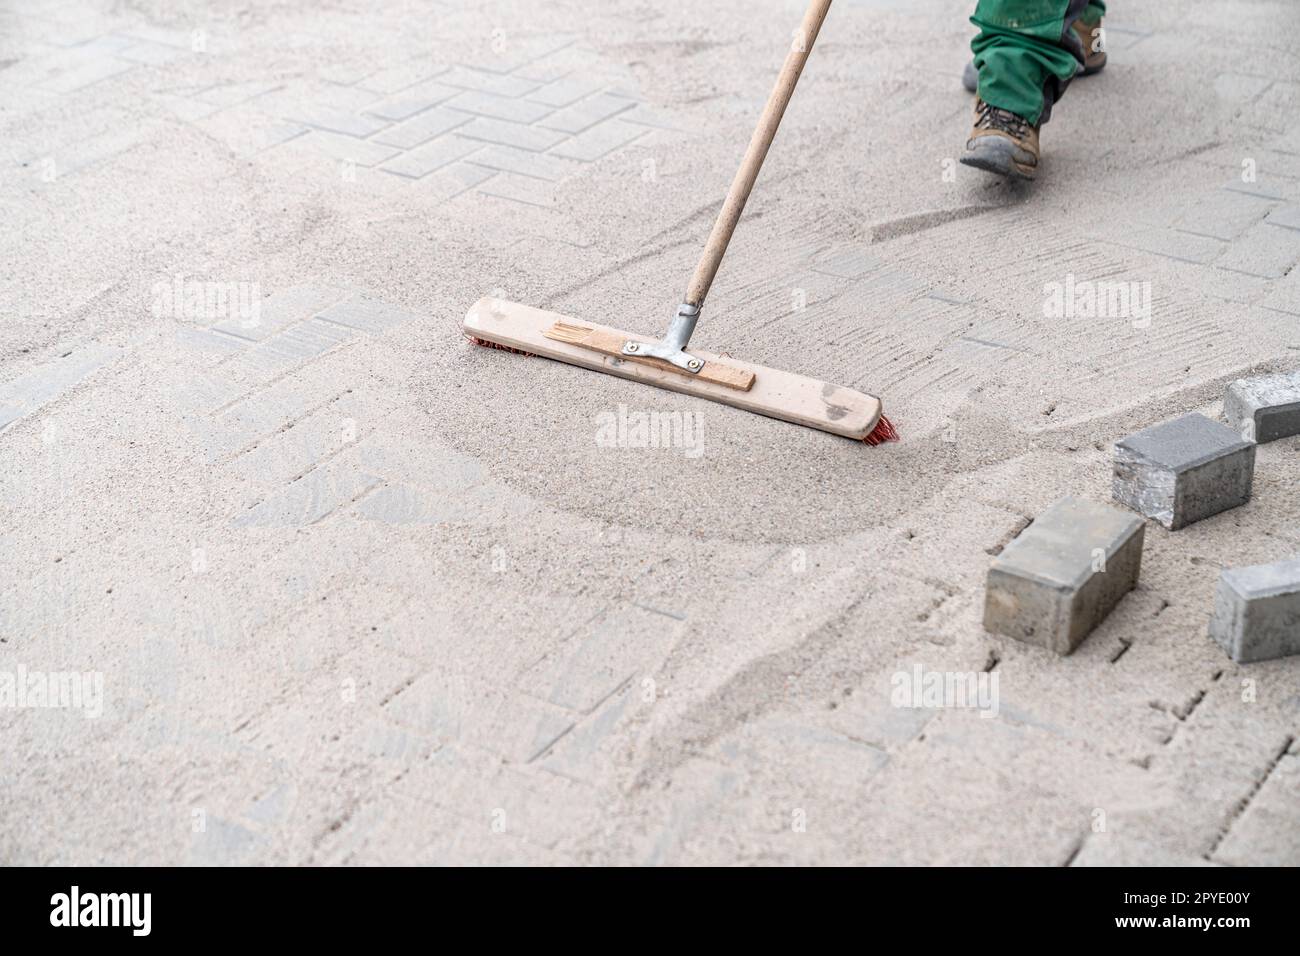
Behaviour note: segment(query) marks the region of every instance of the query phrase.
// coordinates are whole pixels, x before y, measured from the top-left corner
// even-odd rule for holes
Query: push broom
[[[827,382],[687,348],[712,283],[832,0],[812,0],[714,225],[685,296],[661,341],[514,302],[485,297],[473,306],[463,322],[464,332],[477,344],[536,355],[737,407],[748,411],[873,444],[898,439],[877,397]]]

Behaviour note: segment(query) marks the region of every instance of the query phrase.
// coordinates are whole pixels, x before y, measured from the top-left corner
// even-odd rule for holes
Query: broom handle
[[[748,146],[740,167],[733,181],[687,291],[686,303],[699,308],[704,302],[783,116],[822,24],[833,0],[811,0],[802,22]]]

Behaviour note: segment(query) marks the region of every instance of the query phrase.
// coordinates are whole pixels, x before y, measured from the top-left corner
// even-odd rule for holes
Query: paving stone
[[[353,297],[326,308],[318,314],[319,318],[370,334],[381,334],[388,329],[401,324],[423,318],[417,314],[379,300],[361,297]]]
[[[356,331],[337,324],[312,318],[264,340],[248,350],[235,361],[244,370],[262,378],[273,376],[321,354],[353,337]]]
[[[453,98],[446,101],[445,106],[450,109],[458,110],[489,118],[526,124],[535,122],[554,113],[553,107],[517,98],[500,96],[475,90],[461,92]]]
[[[1124,247],[1137,249],[1180,261],[1202,264],[1209,264],[1224,251],[1223,241],[1165,228],[1125,229],[1122,236],[1123,241],[1115,243]],[[1111,241],[1115,241],[1112,237],[1107,236]]]
[[[484,147],[482,143],[453,136],[448,136],[436,139],[424,145],[405,152],[381,166],[382,169],[393,174],[410,178],[421,178],[458,160],[471,156]]]
[[[1120,834],[1105,832],[1089,834],[1078,853],[1070,863],[1070,867],[1212,867],[1216,865],[1197,856],[1166,847],[1128,838]]]
[[[816,724],[819,715],[779,711],[752,717],[717,741],[705,754],[708,760],[734,773],[738,787],[730,794],[717,794],[687,810],[688,818],[671,822],[673,828],[686,824],[687,847],[725,834],[739,842],[747,842],[762,834],[784,833],[791,862],[835,859],[837,853],[831,846],[851,829],[849,822],[863,813],[863,793],[874,793],[891,764],[890,755],[858,739],[834,732]],[[697,780],[704,775],[693,769],[691,776]]]
[[[137,63],[157,66],[167,64],[190,54],[190,51],[172,46],[146,41],[137,41],[116,54],[120,58]]]
[[[1273,202],[1259,197],[1228,190],[1220,190],[1185,210],[1176,218],[1174,225],[1183,232],[1224,241],[1234,240],[1252,226],[1263,220],[1274,206]]]
[[[139,129],[114,129],[61,148],[52,158],[56,176],[60,179],[113,157],[131,148],[141,141],[142,135]]]
[[[647,130],[643,127],[622,123],[615,119],[596,126],[567,140],[557,147],[551,150],[551,154],[587,162],[593,162],[647,134]]]
[[[983,627],[1063,654],[1071,653],[1137,583],[1140,570],[1145,526],[1140,519],[1098,503],[1067,496],[1049,507],[996,557],[988,573]]]
[[[1256,276],[1267,278],[1279,278],[1287,274],[1300,260],[1300,233],[1290,230],[1280,229],[1270,223],[1260,223],[1230,244],[1224,254],[1213,262],[1217,267]]]
[[[445,72],[447,68],[436,64],[428,60],[415,60],[409,62],[391,66],[368,75],[359,80],[356,85],[361,88],[380,93],[388,94],[410,91],[413,87],[426,82]]]
[[[538,123],[544,127],[574,134],[580,133],[601,122],[630,109],[636,105],[634,101],[607,94],[590,97],[554,113]]]
[[[288,113],[286,118],[313,128],[360,138],[369,137],[391,125],[389,120],[337,108],[322,106],[308,106],[295,109]]]
[[[569,75],[555,80],[528,94],[526,99],[558,108],[565,107],[600,90],[602,86],[600,82],[588,79],[578,75]]]
[[[574,38],[568,37],[558,38],[552,34],[531,37],[509,36],[502,45],[493,44],[490,48],[479,50],[470,61],[468,65],[498,74],[517,73],[531,63],[562,51],[573,44]]]
[[[1229,384],[1224,401],[1224,413],[1229,425],[1244,437],[1261,444],[1300,434],[1300,370],[1287,373],[1236,380]]]
[[[1287,119],[1300,112],[1300,84],[1279,79],[1275,79],[1270,85],[1265,94],[1249,102],[1233,120],[1245,126],[1281,131],[1286,131],[1292,127]]]
[[[582,168],[578,163],[548,154],[532,152],[499,145],[481,146],[469,162],[496,170],[553,182],[557,182],[573,174]]]
[[[311,132],[318,136],[336,136],[336,134],[313,131],[308,127],[298,124],[275,120],[250,107],[236,107],[223,109],[198,121],[197,126],[227,146],[234,155],[241,157],[249,157]],[[361,141],[341,136],[354,143]]]
[[[814,268],[819,272],[842,278],[857,280],[870,273],[888,268],[882,260],[865,246],[859,245],[849,245],[832,249],[816,258]]]
[[[261,439],[272,434],[306,413],[313,402],[306,396],[282,382],[245,397],[211,419],[191,422],[191,426],[198,436],[208,461],[216,461],[246,449]]]
[[[488,180],[480,189],[480,193],[544,208],[552,207],[555,203],[554,186],[542,180],[509,173],[501,173]]]
[[[424,675],[398,694],[383,707],[392,720],[447,741],[469,744],[500,755],[513,762],[525,763],[541,755],[574,725],[573,716],[541,701],[491,685],[479,679],[439,670]]]
[[[471,122],[472,117],[467,114],[447,110],[441,107],[433,107],[394,127],[373,138],[375,142],[407,149],[417,146],[445,133]]]
[[[496,523],[510,507],[510,503],[500,500],[498,485],[479,485],[466,489],[455,489],[449,494],[414,485],[387,484],[357,502],[356,515],[363,520],[385,524],[475,524],[487,526]]]
[[[57,398],[93,372],[112,361],[122,353],[120,349],[106,345],[90,344],[75,349],[58,359],[38,367],[10,382],[0,386],[0,429]]]
[[[455,505],[468,491],[484,483],[487,476],[482,462],[444,447],[430,447],[420,454],[413,454],[410,436],[380,433],[361,440],[356,447],[356,459],[364,467],[376,471],[391,480],[400,479],[431,493],[444,505]],[[494,484],[485,490],[502,497],[505,490]]]
[[[1277,175],[1261,174],[1254,181],[1246,182],[1239,177],[1234,178],[1224,185],[1225,190],[1242,193],[1274,201],[1288,201],[1294,199],[1295,186],[1291,180]]]
[[[331,55],[324,58],[315,65],[314,72],[316,79],[341,90],[348,90],[354,92],[364,92],[357,86],[361,81],[377,72],[371,58],[342,52],[338,53],[331,51]]]
[[[235,401],[247,391],[247,387],[220,372],[212,373],[200,373],[187,375],[182,386],[169,390],[168,396],[176,409],[184,418],[211,414]]]
[[[454,520],[460,515],[459,506],[444,497],[436,498],[416,487],[400,484],[388,484],[359,502],[356,511],[364,519],[390,525],[433,524]]]
[[[225,83],[212,86],[194,95],[194,99],[222,108],[226,108],[247,102],[279,88],[277,83],[262,81],[247,81],[245,82]]]
[[[1248,502],[1251,494],[1256,447],[1229,427],[1193,412],[1174,420],[1145,429],[1116,442],[1113,469],[1113,493],[1116,500],[1174,530]]]
[[[677,132],[684,132],[681,123],[670,118],[643,103],[633,101],[631,109],[618,115],[621,122],[651,127],[659,130]]]
[[[1282,228],[1294,230],[1300,230],[1300,205],[1288,205],[1277,208],[1270,212],[1266,220],[1267,224]]]
[[[119,34],[108,34],[79,45],[78,50],[86,53],[107,54],[112,55],[140,41],[135,37]]]
[[[1290,315],[1300,315],[1300,270],[1293,270],[1281,280],[1270,281],[1267,286],[1268,293],[1256,303],[1262,308]]]
[[[248,347],[249,340],[206,329],[197,329],[189,327],[182,327],[176,331],[175,341],[178,348],[217,355],[227,355]]]
[[[1239,818],[1235,822],[1214,854],[1213,859],[1235,866],[1296,866],[1300,861],[1300,755],[1294,752],[1282,756]]]
[[[625,715],[634,713],[639,703],[649,706],[644,696],[645,689],[634,679],[629,685],[608,698],[551,747],[539,763],[545,769],[573,779],[597,782],[601,767],[608,763],[606,748],[617,744],[617,732]]]
[[[124,35],[137,39],[188,50],[191,48],[192,36],[190,29],[169,28],[143,24],[133,26],[124,31]]]
[[[162,105],[173,115],[186,122],[192,122],[209,117],[218,111],[221,107],[185,97],[166,95],[155,95],[154,101]]]
[[[250,341],[261,341],[291,325],[309,318],[348,295],[342,290],[323,285],[304,284],[281,291],[261,299],[258,305],[258,315],[253,319],[231,318],[213,325],[213,330]]]
[[[351,136],[320,131],[315,131],[309,134],[308,142],[342,162],[348,162],[365,167],[374,167],[398,155],[400,150],[391,146],[382,145],[375,141],[358,139]]]
[[[663,615],[634,606],[626,606],[612,610],[581,626],[558,647],[526,672],[519,680],[519,687],[536,697],[577,712],[588,713],[635,676],[655,670],[668,650],[681,623]]]
[[[356,424],[362,417],[364,407],[354,394],[348,394],[294,421],[291,428],[281,428],[281,422],[275,422],[264,433],[266,437],[250,450],[225,465],[227,471],[244,479],[249,489],[247,507],[252,507],[270,491],[294,480],[356,440]],[[380,489],[375,495],[367,496],[366,501],[387,489]]]
[[[459,135],[474,139],[537,152],[543,152],[566,140],[566,134],[505,121],[474,117],[472,121],[458,130]]]
[[[61,93],[71,93],[82,89],[107,78],[123,73],[133,68],[134,64],[115,59],[109,56],[64,56],[58,65],[51,68],[46,79],[37,84],[43,89]]]
[[[515,71],[515,75],[544,84],[548,84],[564,78],[581,78],[599,82],[603,86],[630,74],[630,69],[620,62],[615,64],[587,44],[570,44],[537,58]]]
[[[767,790],[787,789],[804,792],[812,779],[818,778],[817,793],[806,792],[809,799],[843,797],[861,793],[875,775],[889,763],[889,755],[878,747],[801,719],[776,713],[747,722],[733,735],[718,742],[710,755],[726,764],[742,768],[751,779],[764,777]]]
[[[1221,574],[1216,592],[1214,610],[1209,629],[1210,636],[1238,663],[1247,663],[1300,654],[1300,555],[1277,563],[1225,569]]]
[[[438,77],[439,82],[451,86],[491,93],[501,96],[522,96],[535,90],[540,84],[509,75],[503,75],[472,69],[462,66],[456,66]]]
[[[303,475],[249,510],[235,517],[230,523],[235,527],[300,527],[316,523],[381,483],[380,477],[359,471],[348,465],[339,463],[328,463]]]
[[[438,84],[420,86],[417,90],[405,91],[379,103],[366,108],[366,113],[397,122],[405,120],[462,93],[458,89]]]
[[[196,866],[232,866],[246,863],[266,844],[266,838],[239,824],[208,815],[205,819],[203,832],[192,834],[187,862]]]
[[[435,203],[446,202],[471,190],[497,175],[495,171],[458,160],[420,179],[414,188],[421,190]]]
[[[599,825],[595,791],[585,785],[542,769],[505,766],[499,759],[470,747],[448,744],[404,779],[394,784],[393,791],[400,795],[410,794],[418,806],[436,805],[456,815],[459,832],[479,832],[491,843],[519,836],[534,846],[549,846],[562,839],[575,841]],[[476,863],[495,855],[481,845],[460,858],[463,863]]]
[[[875,693],[865,693],[860,689],[839,704],[825,719],[830,728],[856,740],[864,742],[883,751],[891,751],[903,747],[918,737],[938,712],[934,709],[920,706],[921,701],[916,701],[916,706],[900,707],[895,705],[887,688],[893,689],[883,675]]]
[[[1215,77],[1213,86],[1214,92],[1217,97],[1235,102],[1246,102],[1263,92],[1272,82],[1272,78],[1228,72],[1224,72]]]

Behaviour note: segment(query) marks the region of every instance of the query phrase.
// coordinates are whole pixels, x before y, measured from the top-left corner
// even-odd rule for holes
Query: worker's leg
[[[1101,30],[1102,19],[1106,11],[1103,0],[1092,0],[1072,26],[1084,47],[1084,69],[1075,75],[1089,75],[1099,72],[1105,65],[1106,61]],[[974,61],[970,60],[965,65],[962,76],[962,84],[970,93],[976,93],[979,85],[979,73]]]
[[[1105,12],[1102,0],[979,0],[972,21],[980,30],[971,45],[978,74],[978,93],[981,101],[1024,118],[1032,127],[1047,122],[1053,106],[1082,65],[1087,54],[1073,25],[1086,12],[1099,18]]]

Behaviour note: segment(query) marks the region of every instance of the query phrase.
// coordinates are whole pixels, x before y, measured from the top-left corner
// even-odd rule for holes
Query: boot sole
[[[1010,152],[1014,147],[1004,141],[998,140],[982,148],[969,151],[959,159],[962,164],[998,175],[1027,180],[1032,180],[1036,178],[1037,167],[1021,163],[1015,160]]]

